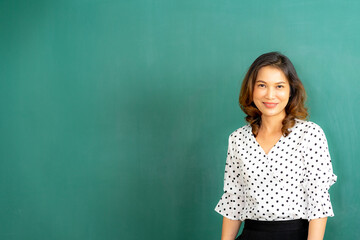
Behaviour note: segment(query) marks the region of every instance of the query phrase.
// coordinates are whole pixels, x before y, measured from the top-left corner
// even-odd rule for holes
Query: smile
[[[264,101],[264,105],[268,108],[272,108],[276,107],[277,103],[265,103]]]

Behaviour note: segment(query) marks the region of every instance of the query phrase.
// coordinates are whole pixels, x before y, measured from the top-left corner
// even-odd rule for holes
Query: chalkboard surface
[[[0,4],[0,125],[1,129],[0,188],[0,239],[19,240],[69,240],[76,239],[99,240],[122,239],[130,240],[145,239],[220,239],[222,217],[214,211],[215,205],[221,196],[228,134],[245,124],[244,115],[237,103],[241,82],[247,69],[257,56],[265,52],[280,51],[292,60],[308,94],[307,106],[310,110],[310,120],[320,125],[326,134],[337,180],[330,190],[335,216],[328,219],[325,239],[360,239],[359,146],[359,71],[360,62],[359,1],[275,1],[135,0],[131,1],[99,0],[30,1],[18,0],[2,0]]]

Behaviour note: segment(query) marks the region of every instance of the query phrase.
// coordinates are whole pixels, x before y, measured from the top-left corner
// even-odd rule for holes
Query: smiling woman
[[[277,68],[269,66],[260,68],[255,84],[253,95],[253,100],[258,109],[265,115],[272,116],[280,114],[284,117],[285,115],[285,108],[289,100],[290,92],[290,86],[288,81],[286,77],[282,71]]]
[[[328,191],[331,185],[336,182],[337,177],[333,172],[330,155],[325,134],[320,126],[306,119],[308,116],[307,109],[304,105],[306,95],[303,85],[298,77],[294,67],[287,57],[277,52],[269,52],[258,57],[250,67],[243,81],[239,99],[241,109],[247,114],[246,119],[248,124],[232,132],[229,137],[224,179],[224,192],[214,211],[223,215],[222,239],[235,239],[242,222],[246,223],[242,233],[237,239],[268,240],[272,239],[283,240],[306,240],[309,236],[313,239],[322,239],[325,231],[326,219],[334,215]]]
[[[295,118],[302,119],[306,119],[308,115],[307,109],[304,104],[307,96],[303,85],[297,74],[295,69],[289,58],[284,55],[277,52],[271,52],[262,55],[257,58],[250,67],[242,83],[239,99],[239,104],[241,108],[247,115],[246,120],[252,126],[254,135],[258,135],[262,121],[267,119],[260,116],[275,116],[276,119],[281,120],[277,127],[281,125],[281,133],[286,136],[290,133],[287,129],[295,125]],[[268,130],[274,130],[275,126],[271,126],[274,128]],[[263,125],[264,128],[268,126]]]

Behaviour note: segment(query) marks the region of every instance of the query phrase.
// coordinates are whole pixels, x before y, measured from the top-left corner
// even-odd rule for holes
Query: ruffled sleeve
[[[305,153],[306,173],[304,179],[304,185],[307,196],[308,203],[307,210],[307,216],[308,220],[327,217],[333,217],[334,215],[333,209],[330,198],[329,189],[337,180],[337,176],[333,172],[332,163],[328,147],[328,143],[324,132],[319,125],[314,124],[309,130]]]
[[[225,166],[223,193],[220,199],[215,208],[215,211],[224,216],[232,220],[242,220],[242,213],[245,208],[245,198],[243,186],[240,181],[240,172],[238,161],[235,155],[235,151],[234,147],[235,145],[232,133],[229,137],[227,155]]]

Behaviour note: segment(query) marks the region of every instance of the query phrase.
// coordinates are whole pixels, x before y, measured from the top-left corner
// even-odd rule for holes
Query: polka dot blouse
[[[250,123],[231,133],[229,137],[224,179],[224,192],[215,208],[216,212],[232,220],[243,220],[247,219],[262,220],[281,220],[304,219],[308,220],[325,217],[333,217],[334,215],[328,189],[338,180],[333,171],[327,140],[324,132],[320,126],[313,122],[295,118],[296,124],[288,130],[292,132],[286,137],[282,136],[267,155],[263,150],[253,135]]]

